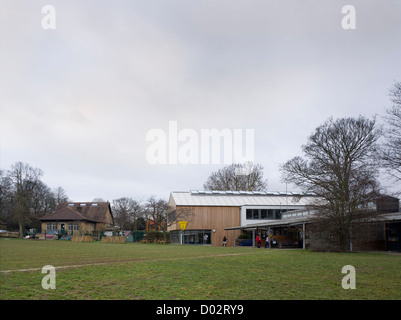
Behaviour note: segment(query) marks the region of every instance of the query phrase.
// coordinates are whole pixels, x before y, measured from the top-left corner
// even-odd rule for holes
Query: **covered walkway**
[[[296,241],[299,245],[298,248],[306,249],[306,240],[305,233],[307,224],[312,222],[313,214],[312,214],[289,217],[279,220],[270,220],[262,223],[250,224],[229,228],[225,228],[225,230],[233,230],[235,235],[235,231],[238,230],[241,232],[246,231],[252,233],[251,239],[252,239],[251,247],[256,247],[255,239],[257,235],[264,232],[269,236],[269,244],[268,248],[272,247],[272,241],[286,242],[285,237],[283,236],[279,236],[274,232],[280,229],[291,230],[296,233]],[[383,239],[384,246],[381,250],[392,251],[401,251],[401,212],[392,212],[394,213],[380,214],[376,217],[369,220],[370,223],[375,224],[382,223],[380,229],[381,231],[379,237]],[[275,247],[282,248],[288,247],[285,245]],[[352,242],[350,245],[352,250]]]
[[[228,228],[225,228],[225,230],[233,230],[235,235],[235,231],[238,230],[241,232],[244,231],[252,232],[252,247],[256,247],[255,238],[256,240],[256,235],[262,231],[267,232],[268,238],[269,243],[268,248],[272,248],[274,241],[278,241],[282,242],[281,245],[289,242],[284,240],[285,238],[272,234],[274,230],[280,228],[291,228],[299,231],[299,238],[297,235],[297,242],[302,244],[301,248],[304,249],[306,248],[305,237],[305,231],[306,225],[310,219],[310,215],[303,215],[305,216],[300,216],[288,218],[280,220],[272,220],[260,223],[254,224],[248,224],[244,226],[240,226]]]

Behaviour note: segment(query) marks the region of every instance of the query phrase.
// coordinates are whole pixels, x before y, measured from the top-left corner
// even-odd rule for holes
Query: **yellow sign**
[[[188,221],[179,221],[180,229],[183,231],[186,229]]]

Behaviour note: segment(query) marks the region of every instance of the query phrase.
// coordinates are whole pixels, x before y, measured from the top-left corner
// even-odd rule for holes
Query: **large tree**
[[[352,226],[354,222],[359,221],[372,213],[368,208],[370,203],[377,197],[379,186],[377,181],[378,171],[378,163],[374,161],[377,150],[377,141],[381,135],[381,130],[376,126],[375,119],[371,120],[361,116],[357,118],[342,118],[335,121],[331,118],[317,128],[309,138],[307,143],[302,146],[304,157],[296,157],[288,161],[280,167],[285,181],[294,184],[306,193],[311,192],[324,200],[314,204],[318,225],[323,226],[322,231],[337,249],[344,251],[348,249],[352,238]]]
[[[263,179],[263,167],[259,164],[245,163],[247,164],[233,164],[226,166],[211,174],[203,186],[205,190],[216,190],[245,191],[265,191],[267,188],[267,179]]]
[[[147,201],[144,206],[145,214],[146,218],[153,222],[157,228],[158,227],[163,233],[164,235],[164,239],[166,242],[166,236],[165,232],[167,231],[167,214],[169,209],[167,200],[162,199],[158,199],[153,195],[147,199]]]
[[[58,203],[68,199],[63,189],[59,187],[53,192],[41,179],[43,173],[40,169],[31,167],[28,163],[17,162],[12,165],[10,170],[0,170],[0,219],[5,221],[7,225],[13,227],[18,225],[20,237],[24,235],[25,226],[36,228],[40,227],[39,218],[50,213],[56,209]]]
[[[394,179],[399,182],[401,181],[401,82],[396,82],[390,92],[390,98],[393,104],[391,108],[386,109],[386,115],[383,119],[386,121],[387,125],[384,131],[385,140],[384,141],[381,156],[383,166]]]
[[[0,220],[3,221],[10,221],[11,210],[12,206],[12,182],[10,178],[5,170],[0,170]]]
[[[29,219],[35,193],[37,189],[42,187],[40,179],[43,173],[40,169],[31,167],[29,164],[25,164],[21,162],[16,162],[11,168],[8,173],[8,176],[11,182],[12,187],[13,207],[12,209],[14,214],[17,218],[19,226],[19,236],[22,238],[24,234],[25,224],[28,219]]]
[[[144,213],[144,210],[139,202],[131,198],[127,197],[123,197],[118,199],[113,200],[112,205],[114,216],[114,220],[117,225],[121,228],[126,229],[131,229],[138,230],[138,218],[142,217]]]

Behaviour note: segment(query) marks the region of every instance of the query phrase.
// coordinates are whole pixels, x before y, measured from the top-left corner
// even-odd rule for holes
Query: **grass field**
[[[401,255],[385,253],[319,253],[301,250],[255,249],[257,248],[162,245],[140,244],[74,243],[67,241],[50,241],[10,239],[0,239],[0,299],[135,299],[160,300],[183,299],[212,300],[229,299],[236,300],[277,299],[401,299]],[[344,276],[341,272],[343,265],[353,265],[356,270],[356,289],[343,290],[340,282]],[[46,265],[56,266],[56,290],[46,290],[40,285],[45,274],[41,274],[41,268]]]

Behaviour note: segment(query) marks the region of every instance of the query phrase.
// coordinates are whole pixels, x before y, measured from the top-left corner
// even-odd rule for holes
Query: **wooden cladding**
[[[188,221],[187,230],[211,230],[211,242],[213,246],[221,246],[223,241],[223,237],[227,236],[227,246],[234,246],[234,232],[231,230],[223,230],[226,228],[240,225],[240,208],[238,207],[190,206],[177,206],[176,209],[178,221]],[[180,230],[178,222],[168,228],[168,231]]]

